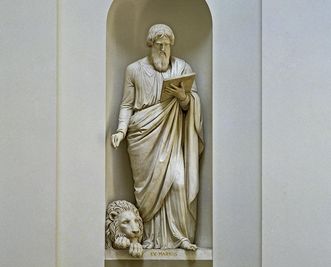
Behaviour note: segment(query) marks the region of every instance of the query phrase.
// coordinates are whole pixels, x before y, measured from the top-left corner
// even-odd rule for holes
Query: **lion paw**
[[[139,243],[131,243],[129,250],[129,254],[134,257],[141,257],[143,254],[143,248],[141,244]]]
[[[115,242],[114,247],[118,249],[125,249],[129,247],[130,245],[130,241],[127,237],[121,236],[119,237],[115,240]]]

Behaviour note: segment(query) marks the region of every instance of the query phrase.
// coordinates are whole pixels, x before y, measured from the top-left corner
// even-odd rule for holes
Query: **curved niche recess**
[[[106,203],[113,200],[124,199],[134,203],[133,186],[132,177],[129,160],[126,150],[125,142],[116,150],[110,146],[110,135],[115,132],[121,99],[125,70],[127,65],[147,55],[149,51],[146,45],[146,35],[150,26],[157,23],[163,23],[169,25],[174,31],[176,40],[171,54],[187,61],[197,74],[196,80],[202,104],[204,123],[204,136],[206,145],[200,163],[200,188],[198,200],[198,224],[196,238],[197,246],[205,248],[212,248],[212,21],[208,6],[204,0],[114,0],[108,13],[107,24],[107,97],[106,101],[107,113],[106,172]]]

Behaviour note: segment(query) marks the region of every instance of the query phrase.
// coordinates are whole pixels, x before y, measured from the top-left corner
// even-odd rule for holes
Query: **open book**
[[[192,88],[193,83],[195,79],[196,74],[194,73],[189,73],[191,74],[180,75],[182,76],[177,76],[165,79],[164,79],[162,87],[162,91],[160,99],[161,102],[166,100],[171,97],[170,95],[165,92],[165,88],[171,85],[172,84],[176,86],[180,87],[180,83],[183,82],[183,83],[186,93],[190,93]]]

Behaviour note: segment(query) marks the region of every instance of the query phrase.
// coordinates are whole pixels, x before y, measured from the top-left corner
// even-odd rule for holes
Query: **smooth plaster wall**
[[[56,256],[55,252],[56,232],[56,22],[56,1],[40,1],[34,0],[28,1],[2,0],[0,6],[0,135],[0,250],[0,266],[7,267],[23,266],[28,267],[55,267]]]
[[[214,267],[261,267],[261,111],[261,2],[257,0],[250,1],[242,0],[210,1],[213,20],[213,146],[214,208],[214,230],[213,234],[214,242]]]
[[[276,1],[266,0],[263,3],[263,266],[270,267],[288,266],[295,267],[322,267],[331,266],[331,163],[331,75],[331,24],[330,15],[331,1],[283,0]]]
[[[105,151],[104,147],[105,137],[105,66],[106,20],[108,5],[105,1],[83,1],[61,0],[58,7],[59,11],[58,23],[59,31],[59,77],[58,114],[59,118],[58,141],[58,211],[57,253],[58,267],[100,267],[104,265],[105,181]]]
[[[130,164],[124,141],[118,150],[112,149],[110,135],[117,130],[119,107],[121,102],[125,70],[127,65],[140,58],[144,57],[150,53],[149,49],[146,45],[146,38],[149,27],[154,24],[163,22],[173,28],[176,40],[172,49],[172,54],[177,57],[185,59],[197,74],[197,84],[201,102],[204,119],[204,129],[205,149],[200,160],[200,189],[198,199],[198,219],[196,241],[198,246],[212,248],[212,111],[212,63],[211,59],[212,49],[212,41],[211,16],[207,5],[204,0],[173,0],[169,1],[157,0],[119,0],[112,3],[108,16],[107,25],[107,103],[106,120],[108,132],[106,146],[107,153],[106,158],[106,203],[113,200],[124,199],[134,202],[132,177]]]

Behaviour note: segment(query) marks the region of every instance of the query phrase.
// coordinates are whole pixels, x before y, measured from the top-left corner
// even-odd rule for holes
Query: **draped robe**
[[[120,110],[118,131],[123,132],[127,136],[128,150],[133,175],[136,203],[144,223],[144,244],[150,244],[155,248],[178,248],[184,240],[194,243],[196,224],[196,201],[199,188],[199,157],[203,149],[202,126],[202,118],[199,98],[195,83],[189,96],[189,101],[180,102],[173,96],[164,101],[160,102],[161,91],[163,79],[184,74],[193,73],[191,68],[184,60],[172,57],[168,71],[162,73],[155,70],[148,57],[146,57],[133,63],[127,67],[122,101]]]

